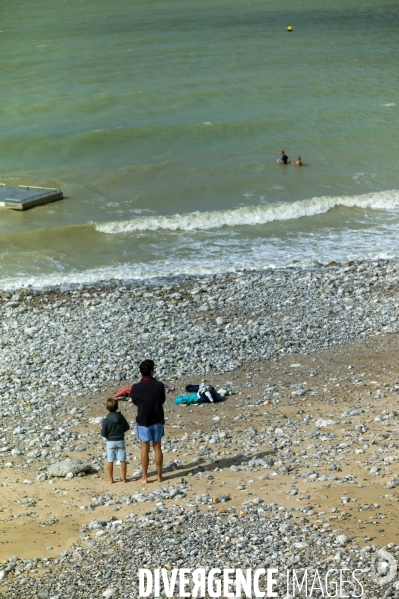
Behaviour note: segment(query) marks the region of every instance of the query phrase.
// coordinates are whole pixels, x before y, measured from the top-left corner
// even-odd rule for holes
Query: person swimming
[[[285,153],[284,150],[281,150],[279,151],[280,157],[281,158],[277,159],[277,163],[288,164],[288,157]]]
[[[301,156],[298,156],[295,162],[293,160],[292,165],[295,166],[302,166],[302,163]]]

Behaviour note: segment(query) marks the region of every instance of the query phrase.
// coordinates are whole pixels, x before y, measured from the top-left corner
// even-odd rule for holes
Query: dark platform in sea
[[[60,189],[20,185],[16,188],[8,187],[4,184],[0,184],[0,207],[22,211],[37,206],[42,205],[63,199],[63,193]]]

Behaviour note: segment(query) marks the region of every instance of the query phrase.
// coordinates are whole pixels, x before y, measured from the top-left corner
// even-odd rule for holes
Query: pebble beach
[[[4,291],[1,295],[1,402],[0,481],[1,488],[0,597],[43,599],[115,597],[119,599],[138,596],[138,568],[279,568],[278,597],[290,596],[285,586],[286,569],[318,568],[321,574],[331,568],[361,568],[365,596],[399,597],[396,581],[382,586],[374,579],[372,558],[380,548],[399,556],[397,520],[399,475],[397,394],[399,390],[397,319],[399,263],[383,260],[317,264],[312,267],[240,272],[206,277],[185,277],[142,282],[110,281],[90,286]],[[137,380],[139,361],[151,357],[157,365],[156,377],[175,387],[166,402],[165,482],[156,483],[153,472],[145,489],[136,482],[140,475],[139,446],[134,433],[135,407],[121,400],[120,408],[133,427],[128,437],[128,484],[107,485],[105,448],[99,433],[106,397]],[[176,406],[173,399],[184,391],[185,384],[203,382],[231,386],[234,394],[218,405]],[[344,590],[351,596],[359,595],[359,587],[350,583]]]
[[[315,597],[399,599],[399,407],[399,257],[398,253],[399,201],[398,143],[394,125],[398,111],[397,42],[399,7],[392,2],[303,0],[291,5],[254,0],[161,1],[96,0],[20,1],[1,14],[2,76],[1,194],[6,199],[24,191],[60,189],[64,199],[19,212],[3,201],[0,224],[0,599],[129,599],[139,597]],[[126,434],[127,481],[117,461],[109,483],[106,444],[100,433],[108,399],[139,381],[139,364],[145,359],[155,361],[155,377],[166,385],[163,481],[159,481],[151,452],[147,484],[142,484],[141,449],[136,432],[136,409],[125,392],[118,407],[131,427]],[[223,394],[223,401],[201,405],[179,401],[189,388],[205,383]],[[291,168],[300,154],[302,167]],[[275,162],[284,153],[288,164]]]

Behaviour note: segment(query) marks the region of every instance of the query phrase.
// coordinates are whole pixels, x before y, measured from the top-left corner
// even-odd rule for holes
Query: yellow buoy
[[[290,31],[294,31],[293,30],[292,26],[288,26],[287,29],[287,31],[292,32]]]

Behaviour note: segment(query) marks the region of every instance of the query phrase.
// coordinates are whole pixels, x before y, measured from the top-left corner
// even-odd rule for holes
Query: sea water
[[[62,187],[65,200],[21,213],[3,209],[0,213],[0,287],[92,281],[114,277],[126,279],[184,273],[206,273],[347,259],[388,257],[398,255],[399,191],[398,113],[399,109],[398,46],[399,7],[396,2],[352,0],[288,0],[280,3],[267,0],[16,0],[0,12],[1,72],[0,181],[11,187],[20,184]],[[304,166],[299,168],[275,163],[282,148],[292,161],[301,154]]]

